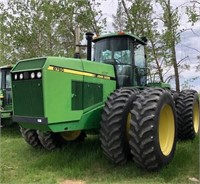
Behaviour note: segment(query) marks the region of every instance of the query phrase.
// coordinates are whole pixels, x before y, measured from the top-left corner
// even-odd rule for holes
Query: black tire
[[[139,90],[135,88],[121,88],[112,93],[108,98],[107,103],[106,101],[105,106],[103,109],[101,125],[100,134],[101,147],[105,156],[115,164],[123,164],[127,161],[128,157],[129,154],[130,156],[130,151],[127,134],[126,133],[127,119],[131,108],[132,102]]]
[[[148,170],[156,170],[169,163],[173,158],[176,146],[176,117],[174,101],[170,93],[163,89],[160,88],[150,89],[146,89],[139,94],[136,99],[133,103],[133,107],[131,111],[130,141],[129,142],[133,159],[138,166]]]
[[[179,93],[177,91],[173,90],[171,90],[171,93],[176,104],[177,98],[178,100]]]
[[[168,89],[167,91],[170,93],[176,105],[177,98],[178,100],[179,93],[174,90]]]
[[[0,128],[9,127],[15,124],[14,121],[13,123],[11,118],[0,118]]]
[[[176,109],[178,124],[178,138],[182,140],[193,139],[195,136],[199,131],[199,116],[200,118],[199,111],[199,100],[198,93],[194,90],[184,90],[179,94],[176,105]]]
[[[42,146],[38,137],[38,135],[36,131],[37,130],[29,129],[28,129],[20,127],[20,131],[25,141],[30,145],[35,148],[42,148]]]
[[[52,132],[45,132],[37,131],[38,137],[42,145],[46,150],[51,151],[56,149],[60,147],[61,147],[62,143],[61,139],[60,141],[61,137],[57,134]]]

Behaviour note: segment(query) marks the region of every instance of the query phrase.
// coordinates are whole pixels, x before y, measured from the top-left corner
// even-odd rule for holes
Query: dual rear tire
[[[103,111],[100,134],[101,146],[106,157],[114,163],[116,164],[125,163],[129,157],[129,155],[132,155],[133,159],[138,166],[150,170],[155,170],[169,163],[173,158],[176,146],[176,138],[177,132],[175,106],[172,96],[165,90],[158,88],[153,89],[153,88],[143,90],[139,94],[137,89],[133,88],[134,89],[124,89],[118,90],[111,95],[106,103]]]
[[[183,90],[179,95],[176,102],[176,108],[178,127],[178,138],[181,140],[193,139],[199,132],[200,111],[199,102],[199,97],[197,92],[193,90]]]
[[[120,89],[115,91],[109,96],[107,101],[103,110],[102,117],[101,125],[100,134],[101,147],[106,157],[114,163],[117,164],[122,164],[126,162],[130,155],[129,138],[130,121],[131,119],[130,109],[132,108],[132,101],[135,99],[136,95],[139,91],[138,89],[134,88],[123,88],[125,89]]]
[[[176,147],[177,136],[176,117],[174,101],[172,97],[166,90],[157,88],[158,89],[148,89],[143,91],[137,98],[135,102],[133,102],[133,108],[131,111],[132,117],[130,131],[130,142],[131,152],[133,156],[133,159],[137,165],[148,170],[156,170],[168,164],[172,159],[174,155]]]
[[[159,88],[146,88],[142,91],[139,92],[136,88],[117,89],[108,99],[103,110],[100,133],[101,146],[106,157],[115,164],[122,164],[126,162],[131,154],[135,163],[139,166],[148,170],[156,170],[168,164],[172,159],[174,155],[176,147],[176,143],[178,139],[184,140],[189,139],[193,139],[199,132],[200,114],[199,100],[198,93],[193,90],[187,90],[183,91],[179,94],[173,91]]]

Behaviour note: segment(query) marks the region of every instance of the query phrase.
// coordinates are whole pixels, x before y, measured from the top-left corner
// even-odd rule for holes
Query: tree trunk
[[[176,36],[175,38],[175,33],[172,23],[173,16],[172,18],[172,12],[170,2],[170,0],[168,0],[167,3],[164,1],[166,5],[168,12],[168,24],[167,28],[170,33],[171,31],[171,37],[169,41],[170,41],[170,48],[172,56],[171,57],[172,62],[174,69],[175,80],[176,90],[178,92],[180,92],[179,74],[178,70],[178,66],[176,58],[176,52],[175,48],[176,44],[175,42]]]
[[[173,41],[171,50],[172,52],[172,60],[174,69],[175,79],[176,91],[179,92],[180,92],[180,86],[179,77],[178,66],[176,58],[175,42],[176,41]]]
[[[148,40],[151,42],[152,48],[153,57],[154,57],[157,67],[159,76],[161,82],[164,82],[162,71],[162,69],[160,65],[159,64],[155,49],[155,45],[154,45],[152,40]]]
[[[134,34],[134,30],[132,25],[132,21],[127,7],[126,8],[126,4],[124,0],[122,0],[122,4],[123,6],[128,19],[128,25],[129,23],[131,33]]]

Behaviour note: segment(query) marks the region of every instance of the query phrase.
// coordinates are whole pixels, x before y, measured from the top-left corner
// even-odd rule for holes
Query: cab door
[[[1,69],[1,74],[2,78],[1,83],[1,87],[3,94],[4,100],[3,98],[3,103],[4,109],[7,109],[8,107],[8,110],[10,105],[11,107],[12,103],[11,87],[11,77],[10,72],[11,68],[4,68],[6,69]]]

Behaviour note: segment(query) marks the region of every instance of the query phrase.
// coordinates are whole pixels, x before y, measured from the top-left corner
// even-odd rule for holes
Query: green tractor
[[[7,125],[11,125],[12,123],[12,102],[11,85],[11,76],[10,72],[13,66],[9,65],[5,66],[1,66],[0,69],[0,126],[2,127]]]
[[[92,33],[86,33],[87,45],[87,60],[70,58],[56,57],[46,57],[29,59],[18,62],[12,70],[12,81],[13,103],[14,111],[13,120],[19,123],[22,135],[27,143],[34,147],[39,148],[43,147],[48,150],[52,150],[67,142],[83,140],[88,133],[95,132],[100,134],[101,147],[105,156],[115,164],[124,164],[131,156],[137,165],[148,170],[156,170],[169,163],[174,156],[177,138],[178,137],[182,139],[193,138],[199,132],[199,99],[196,91],[191,90],[187,90],[175,95],[174,91],[170,90],[170,85],[162,83],[147,84],[147,64],[144,49],[146,44],[146,40],[127,33],[120,32],[106,35],[94,38]],[[93,61],[91,61],[91,43],[94,43]]]

